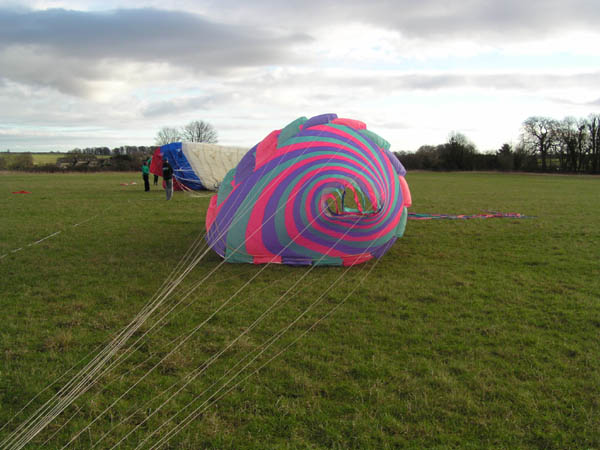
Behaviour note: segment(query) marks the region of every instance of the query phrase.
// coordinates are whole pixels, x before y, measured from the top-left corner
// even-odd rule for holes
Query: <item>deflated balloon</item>
[[[212,249],[229,262],[260,263],[279,263],[295,265],[353,265],[383,255],[404,232],[408,207],[411,203],[404,167],[389,150],[389,143],[366,128],[365,124],[356,120],[339,118],[334,114],[324,114],[310,118],[301,117],[280,130],[275,130],[245,154],[237,166],[226,175],[216,195],[212,197],[206,217],[207,240]]]

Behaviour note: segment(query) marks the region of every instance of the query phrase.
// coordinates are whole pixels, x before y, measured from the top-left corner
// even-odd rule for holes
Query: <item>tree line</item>
[[[81,171],[92,171],[107,170],[126,171],[139,170],[143,162],[153,155],[156,149],[160,146],[175,142],[197,142],[218,143],[218,137],[217,131],[210,123],[200,120],[195,120],[180,128],[164,127],[157,133],[155,146],[122,146],[111,149],[105,146],[97,147],[75,148],[58,158],[56,163],[35,164],[33,155],[29,152],[0,154],[0,170],[18,170],[52,172],[68,170]]]
[[[183,141],[190,142],[202,142],[214,144],[218,143],[218,134],[216,130],[211,124],[201,120],[195,120],[197,121],[192,121],[186,125],[178,128],[172,127],[164,127],[159,130],[155,139],[156,145],[160,146],[175,142],[179,142]]]
[[[493,153],[480,153],[472,142],[462,133],[451,133],[447,142],[436,146],[428,145],[421,146],[416,152],[396,152],[397,156],[408,170],[427,170],[460,171],[483,170],[575,173],[600,174],[600,114],[593,114],[585,118],[567,117],[561,120],[538,116],[531,116],[523,122],[520,139],[516,146],[506,143]]]
[[[585,118],[567,117],[559,121],[551,118],[535,116],[527,119],[523,124],[522,145],[531,153],[537,155],[540,161],[540,171],[556,171],[576,173],[599,173],[600,167],[600,114],[593,114]]]
[[[142,154],[152,154],[157,147],[155,146],[120,146],[112,149],[105,147],[89,147],[81,149],[79,148],[75,148],[67,152],[69,155],[84,155],[107,156],[118,156],[127,155],[132,156]]]
[[[529,117],[523,122],[519,141],[515,146],[507,142],[493,152],[481,153],[464,134],[453,132],[445,143],[437,145],[423,145],[415,152],[396,152],[397,156],[408,170],[468,171],[474,170],[579,173],[600,174],[600,114],[593,114],[585,118],[567,117],[561,120],[538,116]],[[191,122],[182,128],[163,127],[155,137],[156,146],[122,146],[111,149],[104,147],[76,148],[68,152],[65,158],[71,158],[72,163],[69,168],[73,170],[138,170],[142,161],[153,154],[157,146],[179,141],[216,143],[218,139],[216,130],[208,123],[200,120]],[[9,157],[0,155],[0,169],[55,171],[61,164],[34,165],[32,154],[20,153]],[[100,164],[81,164],[86,158],[90,161],[98,156],[105,157]]]

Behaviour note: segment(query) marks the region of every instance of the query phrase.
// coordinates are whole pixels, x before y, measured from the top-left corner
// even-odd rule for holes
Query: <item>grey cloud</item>
[[[552,74],[500,73],[479,74],[475,73],[412,73],[402,74],[384,73],[375,75],[371,72],[354,71],[345,73],[339,72],[304,72],[300,74],[290,72],[276,78],[269,74],[244,80],[244,86],[259,89],[269,88],[273,89],[280,88],[303,89],[315,96],[322,94],[331,95],[338,91],[346,90],[350,94],[364,95],[364,91],[387,93],[394,91],[432,91],[445,89],[474,88],[500,90],[515,90],[538,91],[555,88],[588,87],[595,90],[600,83],[600,71],[564,75]],[[237,87],[242,87],[238,82]]]
[[[187,97],[152,103],[143,109],[142,113],[144,117],[157,117],[206,109],[211,109],[231,103],[237,96],[233,93],[205,96]]]
[[[251,2],[236,0],[220,0],[219,7],[224,13],[242,20],[257,20],[268,15],[274,23],[285,23],[298,29],[319,26],[326,35],[327,26],[352,22],[366,23],[398,31],[406,36],[425,39],[434,38],[442,39],[455,38],[484,40],[489,39],[511,40],[553,35],[567,31],[584,29],[596,31],[600,13],[597,0],[575,0],[568,2],[561,0],[506,0],[500,1],[476,0],[453,2],[446,0],[373,0],[369,2],[362,0],[321,0],[317,1],[297,0],[282,2],[278,0],[255,0]]]
[[[165,63],[200,72],[217,73],[241,67],[275,64],[291,60],[289,48],[296,43],[306,42],[311,39],[305,34],[266,30],[256,27],[221,24],[191,13],[151,9],[117,10],[102,12],[85,12],[60,9],[32,11],[0,9],[0,53],[3,57],[0,77],[52,86],[66,93],[81,94],[86,88],[86,81],[107,78],[106,68],[98,63],[112,62],[112,75],[118,74],[120,62]],[[28,69],[40,65],[39,55],[52,61],[33,71]],[[23,57],[4,61],[7,55],[18,53]]]
[[[397,89],[435,90],[440,89],[467,87],[502,90],[521,90],[536,91],[553,88],[567,88],[575,86],[584,86],[595,87],[600,84],[600,72],[567,75],[545,74],[522,74],[516,73],[502,74],[444,74],[434,75],[418,74],[395,77],[388,81],[391,87]]]
[[[260,93],[269,89],[274,95],[271,101],[275,103],[279,93],[286,99],[285,93],[295,92],[295,108],[328,102],[332,104],[359,101],[367,97],[374,97],[406,92],[421,92],[457,89],[514,90],[529,92],[568,88],[573,86],[595,88],[600,84],[600,72],[583,73],[571,75],[504,73],[488,74],[421,74],[417,73],[392,75],[384,74],[377,77],[359,72],[347,74],[305,72],[301,74],[291,73],[277,77],[268,74],[238,82],[231,82],[224,85],[221,93],[209,96],[183,97],[149,104],[141,111],[144,117],[152,118],[201,110],[211,110],[225,107],[230,108],[240,102],[260,103]],[[396,128],[403,128],[405,124],[401,123],[384,125]]]

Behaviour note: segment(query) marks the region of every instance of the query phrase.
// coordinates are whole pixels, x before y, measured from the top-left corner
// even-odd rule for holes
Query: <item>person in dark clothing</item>
[[[150,190],[149,179],[149,167],[147,161],[144,161],[143,165],[142,166],[142,174],[144,182],[144,187],[146,192]]]
[[[172,181],[173,174],[173,170],[167,159],[164,159],[163,164],[163,178],[165,182],[165,186],[166,196],[167,201],[171,199],[173,191],[173,179]]]
[[[158,184],[158,180],[159,176],[158,175],[154,173],[154,179],[153,184],[156,186]],[[152,166],[152,157],[148,158],[148,167],[151,168]]]

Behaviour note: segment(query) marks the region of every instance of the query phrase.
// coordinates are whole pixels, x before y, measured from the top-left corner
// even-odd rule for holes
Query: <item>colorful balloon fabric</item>
[[[261,263],[280,263],[294,265],[354,265],[383,255],[404,232],[407,218],[407,208],[411,203],[410,191],[404,177],[407,171],[389,149],[389,143],[366,128],[365,124],[356,120],[339,118],[334,114],[323,114],[309,119],[301,117],[280,130],[275,130],[249,151],[223,181],[216,196],[212,197],[206,217],[207,241],[212,248],[228,262]]]
[[[173,169],[173,186],[175,190],[217,190],[225,175],[237,165],[246,152],[248,148],[219,145],[197,142],[174,142],[160,147],[154,152],[150,166],[150,172],[158,176],[162,176],[163,159],[167,159]]]

